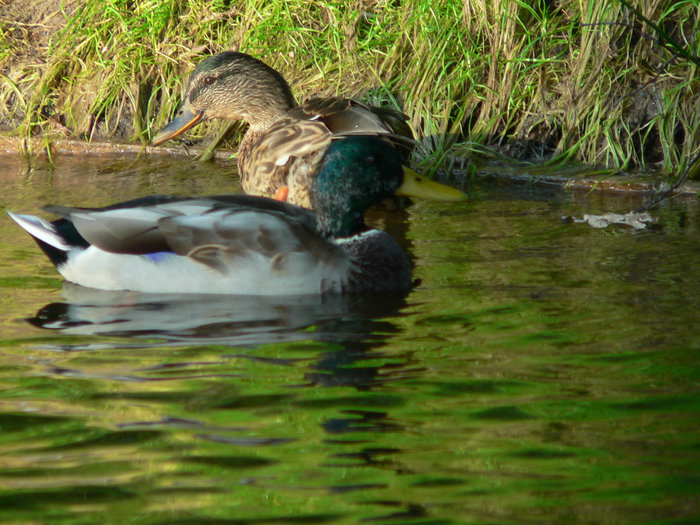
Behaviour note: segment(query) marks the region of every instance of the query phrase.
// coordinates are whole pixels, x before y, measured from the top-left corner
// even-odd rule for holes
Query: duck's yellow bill
[[[195,111],[187,104],[182,107],[175,119],[174,119],[162,129],[158,132],[151,142],[153,146],[157,146],[179,135],[192,127],[202,119],[203,115],[202,111]]]
[[[410,168],[404,166],[404,178],[403,183],[396,192],[398,195],[444,201],[462,201],[467,200],[467,196],[459,190],[433,181],[419,174]]]

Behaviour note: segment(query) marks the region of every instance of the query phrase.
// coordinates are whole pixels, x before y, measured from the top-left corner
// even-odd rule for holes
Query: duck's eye
[[[204,82],[206,85],[210,85],[214,83],[216,79],[214,76],[207,76],[204,78]]]

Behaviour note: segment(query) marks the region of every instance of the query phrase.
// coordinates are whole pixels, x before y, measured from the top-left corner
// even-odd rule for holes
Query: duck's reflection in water
[[[146,294],[124,291],[115,292],[90,289],[65,282],[62,292],[63,302],[52,303],[41,308],[29,322],[36,326],[78,336],[102,335],[159,339],[159,344],[217,344],[234,346],[255,345],[303,340],[335,342],[361,341],[377,330],[384,332],[387,324],[378,319],[396,315],[405,303],[405,293],[395,294],[388,293],[325,297],[313,296],[246,296],[179,294]],[[72,350],[82,349],[74,345]]]

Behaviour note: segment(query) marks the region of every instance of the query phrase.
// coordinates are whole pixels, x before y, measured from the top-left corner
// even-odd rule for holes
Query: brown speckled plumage
[[[205,119],[220,118],[245,121],[250,125],[239,146],[238,164],[242,188],[249,194],[272,197],[281,186],[289,186],[288,202],[309,208],[311,206],[308,194],[311,179],[315,173],[319,160],[334,138],[350,135],[381,135],[392,141],[406,158],[411,149],[413,138],[405,115],[395,109],[370,107],[353,100],[341,98],[310,98],[297,105],[287,83],[280,74],[262,62],[243,53],[224,52],[205,59],[192,73],[185,99],[185,106],[198,117],[190,123]]]

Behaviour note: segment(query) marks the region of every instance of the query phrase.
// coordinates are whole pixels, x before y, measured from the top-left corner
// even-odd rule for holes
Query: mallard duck
[[[408,156],[414,140],[405,115],[393,109],[370,107],[353,100],[341,98],[310,98],[298,106],[287,82],[278,72],[250,55],[237,52],[223,52],[204,59],[192,72],[179,114],[153,138],[152,145],[158,145],[176,136],[203,120],[220,118],[245,121],[250,125],[240,143],[237,162],[243,190],[249,194],[272,197],[308,208],[311,204],[308,192],[311,179],[325,150],[334,138],[349,135],[381,135],[391,140],[404,156]]]
[[[424,179],[402,165],[400,155],[386,142],[375,137],[358,136],[336,141],[326,150],[311,188],[311,199],[315,212],[272,199],[247,195],[228,195],[194,198],[154,196],[96,209],[50,206],[45,209],[63,217],[51,223],[35,216],[10,213],[11,217],[34,238],[65,279],[83,286],[108,290],[130,290],[161,293],[217,293],[254,295],[337,294],[374,290],[408,290],[411,285],[411,269],[407,257],[394,239],[384,231],[366,228],[362,214],[368,207],[398,191],[410,195],[449,200],[464,199],[465,195],[455,189]]]

